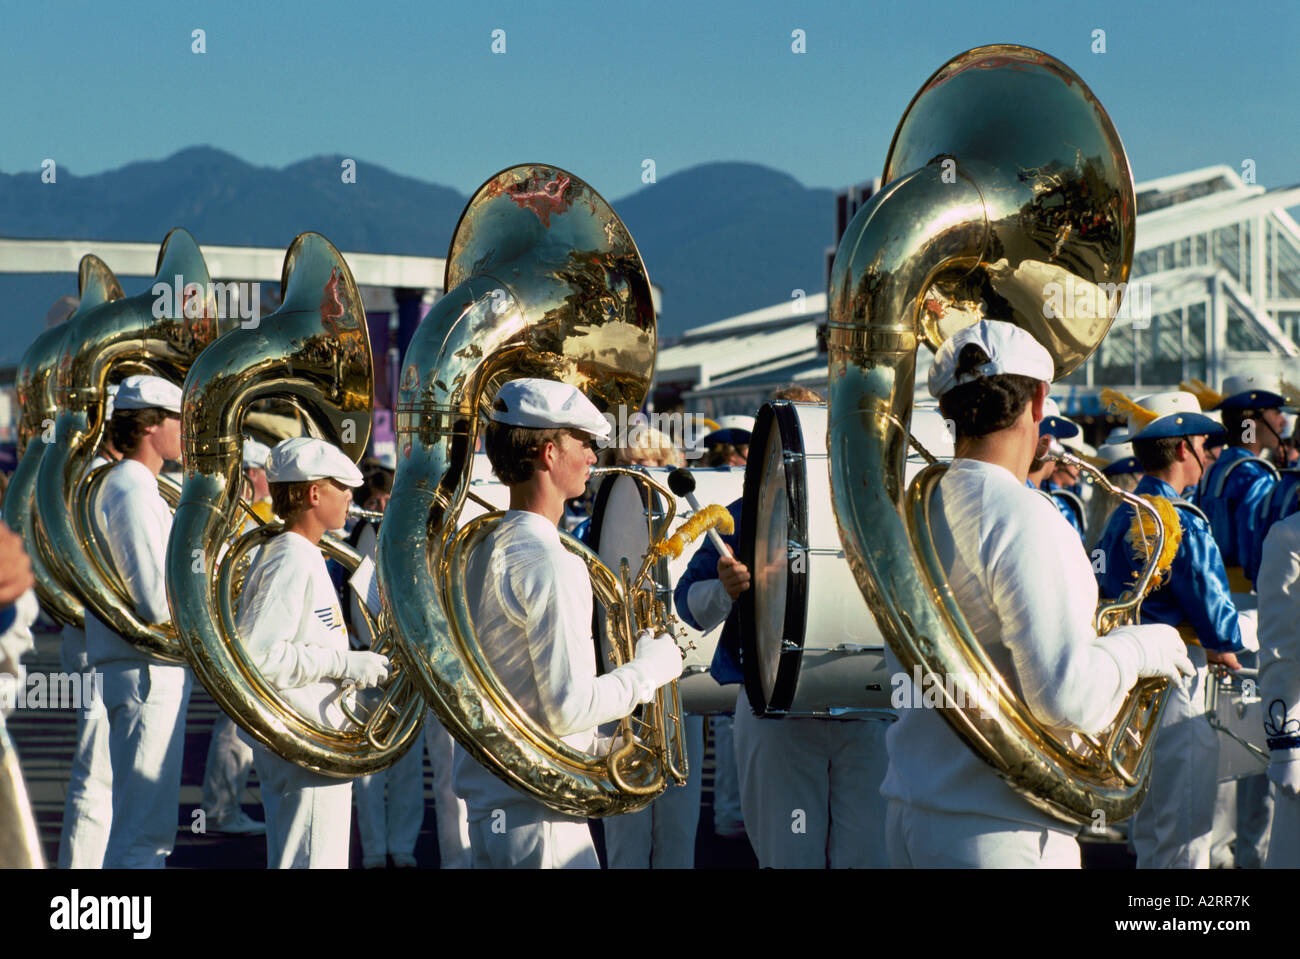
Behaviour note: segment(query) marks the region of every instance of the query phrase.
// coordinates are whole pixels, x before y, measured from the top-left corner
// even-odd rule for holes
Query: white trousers
[[[700,816],[703,745],[703,716],[688,715],[684,719],[688,769],[687,783],[683,787],[671,786],[647,808],[637,813],[607,817],[603,820],[608,864],[611,869],[694,869],[696,834]]]
[[[984,816],[936,812],[889,800],[887,814],[888,852],[890,868],[1081,868],[1080,846],[1072,834],[1052,829],[1021,826],[1009,821]]]
[[[109,725],[109,748],[112,770],[112,824],[104,858],[104,868],[161,868],[174,847],[178,820],[179,794],[184,741],[184,720],[192,685],[192,672],[187,666],[119,661],[100,666]]]
[[[207,754],[202,796],[202,806],[209,821],[217,824],[231,819],[241,811],[240,801],[253,765],[253,751],[237,734],[237,726],[229,716],[222,712],[215,722]]]
[[[1273,802],[1273,826],[1267,854],[1266,869],[1300,869],[1300,797],[1291,797],[1270,783]]]
[[[354,793],[362,852],[363,867],[383,866],[390,854],[396,864],[415,865],[414,849],[424,820],[424,791],[423,787],[424,741],[420,737],[405,755],[389,768],[354,780]]]
[[[59,868],[97,869],[103,866],[111,825],[112,803],[112,766],[109,743],[109,723],[105,703],[98,695],[92,695],[77,712],[77,737],[73,754],[63,816],[58,859]],[[61,666],[65,673],[91,674],[86,652],[84,631],[65,626],[61,651]]]
[[[879,791],[889,764],[884,738],[889,724],[878,720],[765,719],[754,716],[742,687],[737,700],[734,736],[745,828],[762,868],[885,868],[888,862],[885,841],[885,802]]]
[[[1132,819],[1130,834],[1139,869],[1208,869],[1218,788],[1217,777],[1219,737],[1205,718],[1204,693],[1207,676],[1205,652],[1197,647],[1188,647],[1188,654],[1197,669],[1196,677],[1185,681],[1182,689],[1172,689],[1153,748],[1151,783],[1144,802]]]
[[[539,803],[521,802],[499,808],[486,818],[469,824],[473,869],[598,869],[599,863],[586,820],[558,814]]]
[[[433,784],[440,864],[441,869],[471,869],[470,835],[466,802],[454,793],[453,779],[454,740],[440,723],[432,710],[427,710],[425,722],[425,742],[433,775]]]
[[[265,812],[268,868],[348,868],[352,780],[324,776],[281,758],[257,743],[253,747],[254,761],[261,784],[262,799]]]
[[[715,761],[715,772],[713,802],[714,832],[725,836],[737,834],[744,829],[733,735],[733,716],[729,714],[718,714],[711,717],[711,728]]]

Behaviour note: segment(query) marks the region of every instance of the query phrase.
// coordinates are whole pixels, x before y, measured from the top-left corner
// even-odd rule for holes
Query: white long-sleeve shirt
[[[1106,637],[1097,637],[1092,623],[1099,592],[1092,568],[1075,531],[1052,504],[1000,466],[958,458],[938,485],[934,513],[933,535],[955,598],[991,661],[1040,720],[1055,727],[1095,733],[1109,725],[1137,677],[1132,657],[1116,656],[1106,649]],[[1034,808],[1019,796],[950,728],[935,708],[910,707],[911,678],[901,680],[903,706],[887,737],[890,766],[880,792],[888,798],[943,812],[977,814],[1061,830],[1069,828]],[[892,676],[903,675],[897,659],[886,650]]]
[[[597,741],[597,725],[627,716],[644,695],[635,670],[623,666],[598,677],[592,630],[593,600],[589,575],[583,562],[563,546],[556,526],[536,513],[511,510],[473,556],[468,583],[481,585],[478,595],[471,598],[476,634],[486,657],[506,689],[532,718],[577,750],[592,751]],[[523,796],[457,748],[454,776],[455,793],[467,802],[471,822],[483,818],[504,804],[521,802]]]
[[[264,678],[281,693],[284,699],[305,715],[336,729],[343,729],[347,721],[338,703],[348,647],[347,635],[338,598],[319,547],[290,530],[275,537],[261,549],[242,593],[236,621],[242,643]]]
[[[124,459],[110,469],[99,490],[93,511],[93,518],[100,536],[135,605],[136,613],[147,623],[166,623],[171,619],[165,586],[165,562],[173,514],[159,492],[156,477],[146,466],[136,460]],[[87,608],[86,619],[86,642],[89,661],[96,665],[113,661],[131,660],[143,663],[161,662],[113,632]]]
[[[1263,544],[1261,564],[1256,585],[1259,599],[1258,614],[1258,632],[1260,663],[1260,692],[1265,709],[1265,731],[1269,739],[1300,735],[1300,625],[1300,538],[1300,513],[1272,525]],[[1300,746],[1270,749],[1271,755],[1280,761],[1300,757]]]

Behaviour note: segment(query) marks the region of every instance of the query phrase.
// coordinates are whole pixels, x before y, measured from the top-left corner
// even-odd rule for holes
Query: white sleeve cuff
[[[708,631],[724,621],[730,612],[733,602],[720,580],[716,578],[694,582],[690,587],[687,600],[690,613],[703,631]]]

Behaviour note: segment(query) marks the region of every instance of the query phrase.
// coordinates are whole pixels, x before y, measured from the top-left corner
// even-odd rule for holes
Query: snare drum
[[[845,558],[830,498],[826,406],[779,401],[765,405],[758,414],[748,454],[738,557],[751,570],[752,586],[738,598],[746,694],[752,708],[760,715],[836,716],[871,715],[890,708],[891,688],[884,660],[884,641]]]
[[[643,498],[646,487],[625,475],[613,474],[602,478],[595,497],[588,540],[591,547],[616,574],[622,558],[627,558],[631,573],[635,574],[648,547],[647,508]],[[695,646],[685,652],[683,673],[678,685],[683,710],[697,714],[734,711],[737,692],[735,686],[721,686],[707,672],[723,629],[721,624],[706,632],[695,630],[682,622],[686,635],[682,641]],[[720,468],[691,471],[696,483],[695,496],[702,506],[717,504],[725,507],[740,497],[744,478],[744,468]],[[660,563],[654,574],[661,597],[672,610],[672,593],[701,542],[697,540],[687,546],[679,558]],[[686,500],[678,498],[672,532],[694,513]],[[664,467],[642,467],[643,471],[665,486],[671,469]],[[663,503],[655,502],[656,518],[662,516]]]

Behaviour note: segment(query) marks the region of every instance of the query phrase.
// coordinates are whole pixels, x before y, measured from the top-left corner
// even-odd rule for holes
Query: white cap
[[[493,421],[509,425],[541,429],[557,429],[564,428],[582,431],[597,439],[609,436],[610,424],[585,395],[573,386],[553,380],[537,378],[523,378],[508,382],[499,389],[495,397],[490,417]],[[498,402],[504,404],[505,410],[496,409]]]
[[[1111,446],[1127,444],[1131,447],[1131,436],[1126,425],[1124,426],[1116,426],[1109,432],[1105,439],[1102,449],[1107,446]],[[1132,455],[1131,451],[1123,456]],[[1099,449],[1099,455],[1104,456]]]
[[[264,444],[250,437],[245,437],[243,447],[242,459],[244,469],[255,468],[264,469],[271,450]]]
[[[156,408],[180,414],[181,408],[182,392],[180,387],[160,377],[150,375],[138,374],[125,378],[120,384],[114,400],[114,410],[128,410]]]
[[[105,406],[105,419],[111,419],[115,409],[115,400],[119,389],[119,385],[110,385],[106,391],[107,394]]]
[[[957,332],[940,346],[929,372],[929,389],[932,396],[941,397],[955,387],[983,377],[1005,374],[1016,374],[1051,383],[1055,370],[1053,361],[1047,350],[1028,333],[1006,321],[982,320]],[[960,379],[956,376],[957,358],[968,343],[980,346],[990,360],[973,372],[964,374]]]
[[[363,483],[363,477],[357,466],[337,447],[323,440],[309,437],[294,437],[282,441],[271,450],[266,462],[267,480],[272,483],[308,481],[329,478],[351,487],[358,487]]]
[[[1133,457],[1135,454],[1132,442],[1104,443],[1097,451],[1097,457],[1110,463]]]
[[[720,417],[718,421],[718,429],[732,429],[741,430],[752,434],[756,423],[756,418],[752,416],[734,414]]]

